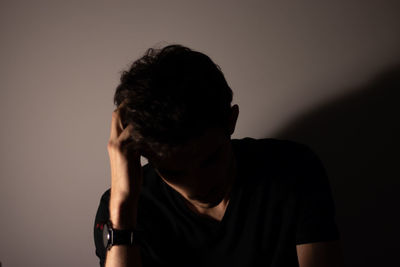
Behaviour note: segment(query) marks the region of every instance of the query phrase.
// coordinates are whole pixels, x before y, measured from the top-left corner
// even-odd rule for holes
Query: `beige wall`
[[[280,137],[298,116],[341,96],[354,93],[377,74],[399,61],[400,31],[399,1],[367,1],[359,0],[337,1],[304,0],[292,1],[31,1],[10,1],[0,1],[0,78],[0,113],[1,119],[0,158],[0,262],[5,266],[98,266],[98,261],[94,253],[93,222],[100,196],[110,186],[108,158],[106,147],[109,132],[110,116],[113,109],[112,98],[121,71],[149,47],[157,44],[180,43],[208,54],[222,69],[234,92],[234,102],[240,105],[240,114],[235,137]],[[360,244],[351,235],[352,230],[343,214],[339,211],[341,225],[349,242],[346,246],[349,261],[357,261],[349,249]],[[338,193],[347,184],[333,181],[336,199],[341,203],[352,198],[343,199]],[[366,255],[372,255],[372,246],[365,246],[368,250]],[[324,152],[321,145],[318,152]]]

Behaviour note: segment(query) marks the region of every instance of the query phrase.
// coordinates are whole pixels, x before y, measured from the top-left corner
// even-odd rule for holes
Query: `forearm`
[[[106,258],[105,267],[142,267],[140,251],[140,246],[138,245],[129,246],[125,245],[113,245],[111,249],[107,251]],[[124,205],[119,201],[114,201],[111,198],[110,205],[110,220],[112,224],[114,229],[133,229],[136,227],[136,223],[137,205],[129,201],[123,201]]]
[[[138,246],[131,246],[115,245],[107,252],[106,259],[105,267],[141,267],[140,247]]]

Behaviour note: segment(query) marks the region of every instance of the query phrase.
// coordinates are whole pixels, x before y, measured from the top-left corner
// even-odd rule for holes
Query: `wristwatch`
[[[103,227],[103,243],[106,249],[110,250],[113,245],[126,245],[131,246],[137,244],[138,231],[135,229],[127,230],[129,229],[122,229],[124,230],[117,229],[113,229],[112,226],[111,221],[108,221]]]

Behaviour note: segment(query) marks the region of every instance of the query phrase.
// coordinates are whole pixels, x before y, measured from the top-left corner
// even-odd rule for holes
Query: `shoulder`
[[[233,145],[239,147],[243,149],[262,150],[267,149],[273,150],[275,152],[282,152],[295,151],[300,150],[309,149],[307,145],[294,141],[285,139],[267,138],[263,138],[259,139],[248,137],[240,139],[231,139]]]
[[[103,192],[100,198],[96,214],[96,222],[99,223],[104,223],[108,220],[109,216],[109,211],[108,209],[110,197],[110,188],[109,188]]]
[[[235,153],[238,157],[243,158],[256,162],[263,161],[261,162],[270,161],[280,165],[295,164],[303,159],[311,157],[315,157],[315,154],[310,147],[304,144],[290,140],[282,139],[268,138],[258,139],[248,137],[241,139],[233,139],[232,143]]]
[[[257,139],[247,137],[242,139],[233,139],[232,144],[239,167],[239,171],[245,176],[247,181],[251,183],[255,182],[257,184],[267,182],[279,185],[292,186],[299,184],[305,184],[315,182],[316,179],[323,179],[325,175],[325,170],[320,160],[310,147],[304,144],[289,140],[269,138]]]
[[[110,198],[110,194],[111,188],[109,188],[105,191],[104,191],[100,199],[100,203],[108,203]]]

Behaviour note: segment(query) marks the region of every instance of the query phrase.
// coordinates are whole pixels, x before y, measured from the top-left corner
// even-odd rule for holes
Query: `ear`
[[[239,113],[239,106],[236,104],[231,107],[231,112],[229,117],[228,120],[227,131],[228,129],[229,136],[233,134],[235,130],[235,128]]]

